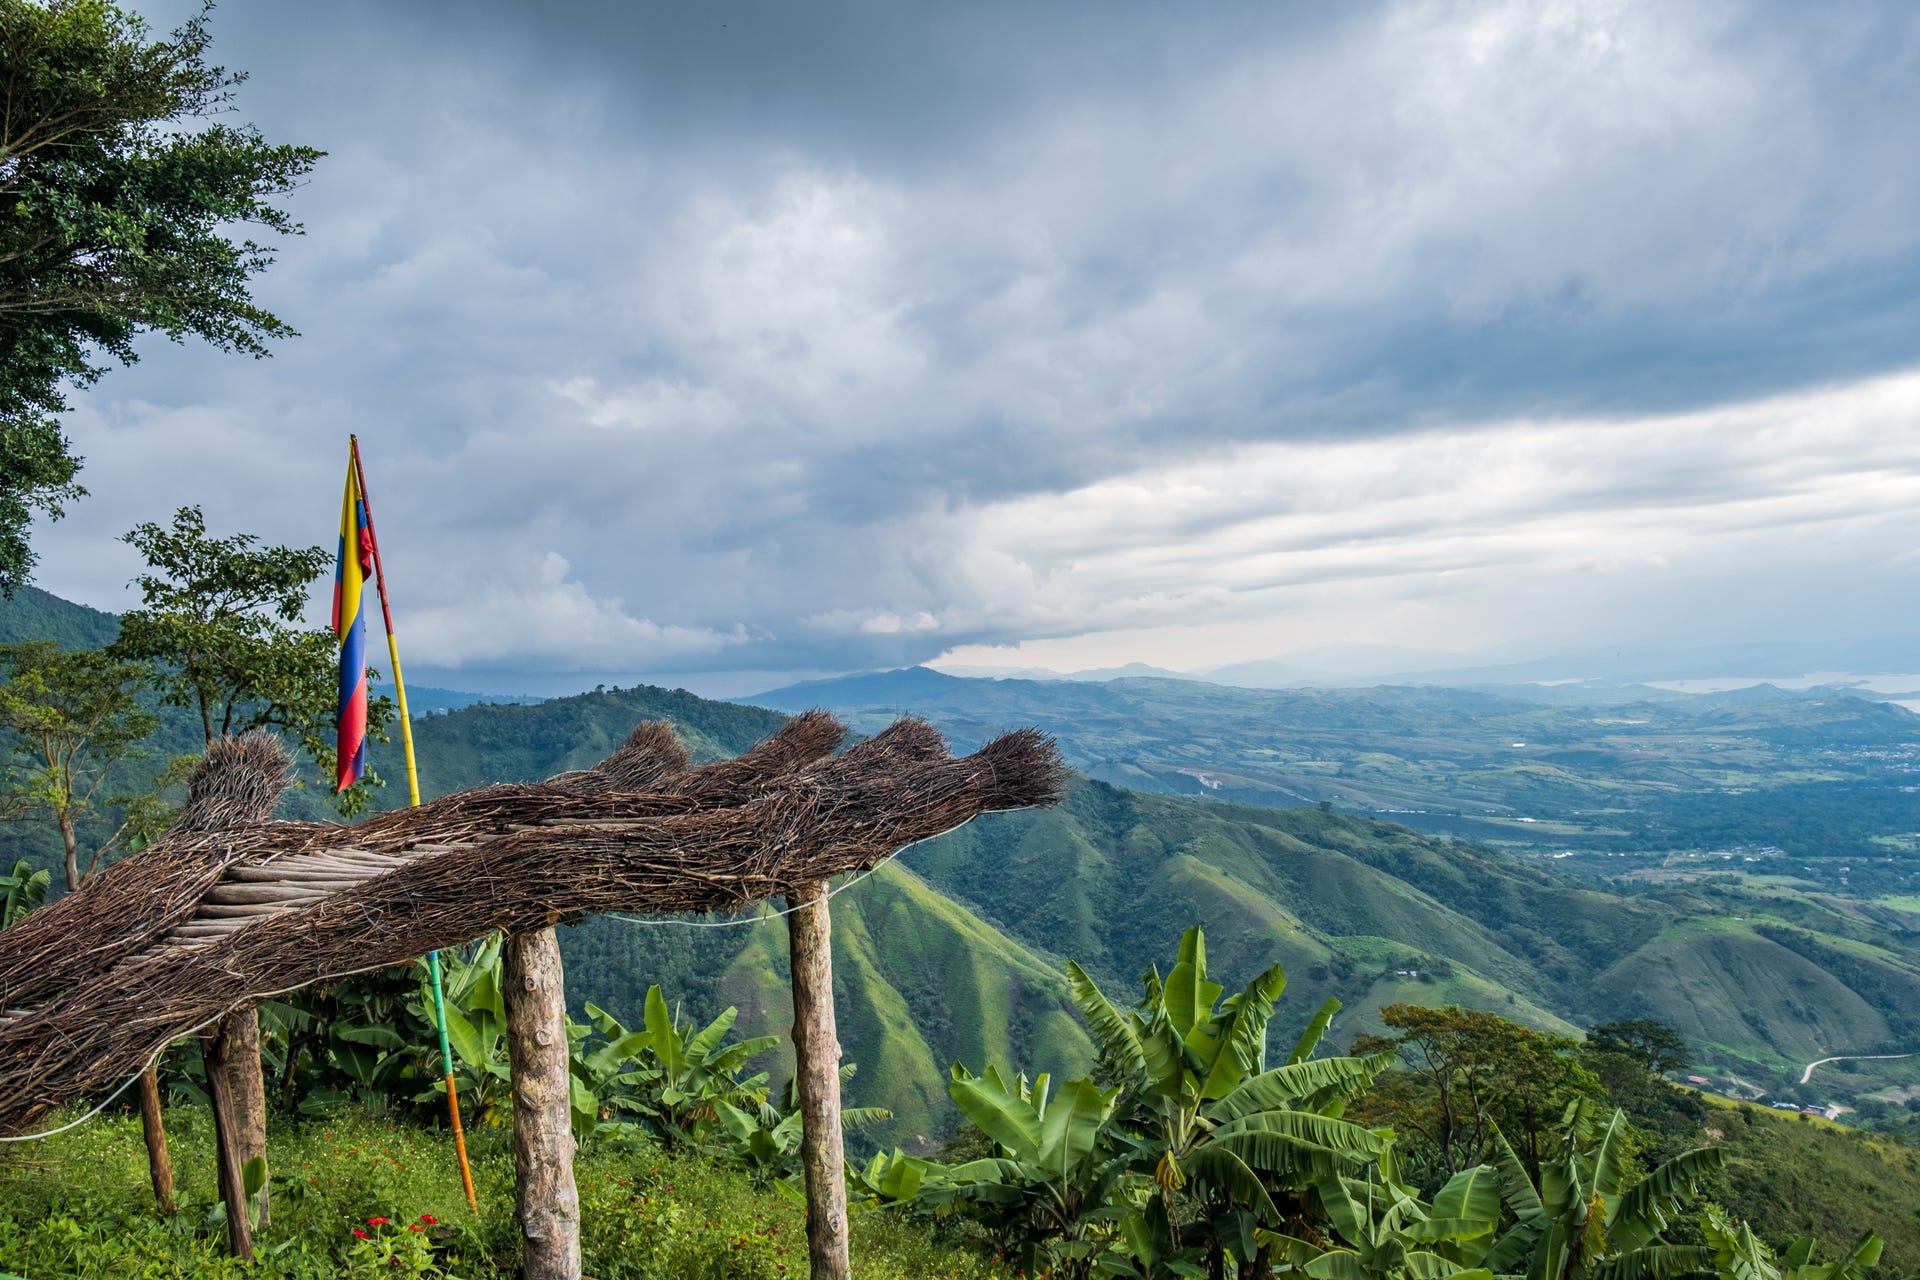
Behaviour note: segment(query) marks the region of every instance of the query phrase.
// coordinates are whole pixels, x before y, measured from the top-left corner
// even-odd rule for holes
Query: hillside
[[[1633,882],[1631,893],[1563,874],[1560,861],[1533,860],[1333,809],[1288,809],[1150,794],[1081,779],[1055,811],[997,816],[915,849],[835,902],[838,993],[846,1054],[863,1067],[855,1096],[892,1106],[899,1120],[880,1140],[935,1139],[952,1124],[943,1083],[953,1060],[1069,1070],[1087,1061],[1089,1046],[1064,997],[1063,960],[1076,958],[1121,997],[1150,963],[1164,963],[1183,927],[1203,923],[1222,972],[1245,974],[1277,960],[1291,975],[1276,1034],[1286,1034],[1329,994],[1345,1001],[1335,1041],[1369,1029],[1386,1003],[1464,1003],[1563,1031],[1613,1017],[1656,1016],[1679,1026],[1720,1088],[1825,1103],[1887,1092],[1887,1079],[1834,1069],[1799,1087],[1803,1065],[1821,1056],[1920,1048],[1920,912],[1728,874]],[[775,730],[782,714],[652,687],[603,690],[531,705],[471,705],[415,720],[424,794],[545,776],[599,759],[640,719],[671,718],[701,761],[737,753]],[[693,1013],[738,1003],[748,1032],[783,1031],[785,940],[779,920],[719,929],[594,920],[565,932],[571,996],[632,1016],[647,985],[657,981]],[[1379,690],[1352,704],[1325,698],[1300,734],[1327,742],[1357,717],[1410,735],[1448,706],[1496,716],[1521,713],[1499,699],[1429,690],[1400,707]],[[961,721],[958,746],[1022,717],[1020,681],[962,681],[929,672],[905,677],[916,690],[979,686],[1008,705]],[[1125,688],[1068,683],[1064,697],[1101,710],[1115,734],[1125,726]],[[376,746],[373,763],[391,780],[379,803],[404,801],[399,745]],[[74,635],[105,617],[46,598],[27,605],[66,618]],[[1849,727],[1878,733],[1871,703],[1833,710],[1843,745]],[[45,856],[16,826],[6,848]],[[1294,729],[1267,727],[1266,740],[1292,742]],[[877,711],[856,717],[864,729],[884,722]],[[1196,685],[1213,700],[1236,692]]]
[[[1643,700],[1585,706],[1544,692],[1538,697],[1426,686],[1323,690],[1244,689],[1189,680],[1129,678],[1099,682],[958,678],[922,667],[795,685],[748,700],[787,711],[821,704],[866,729],[905,711],[926,715],[962,742],[976,742],[1006,727],[1037,722],[1057,736],[1071,764],[1089,776],[1139,790],[1278,807],[1321,803],[1536,856],[1551,856],[1594,878],[1653,877],[1709,867],[1797,877],[1823,887],[1898,893],[1920,884],[1920,860],[1898,857],[1916,824],[1910,787],[1920,766],[1920,716],[1834,688],[1791,693],[1768,686],[1693,696],[1650,691]]]
[[[1752,885],[1733,876],[1616,893],[1494,850],[1340,812],[1236,805],[1147,794],[1080,779],[1057,810],[994,817],[922,846],[836,901],[836,957],[848,1057],[864,1065],[858,1096],[883,1098],[898,1111],[904,1139],[941,1132],[949,1121],[942,1083],[948,1063],[993,1058],[1052,1068],[1084,1060],[1086,1040],[1066,1011],[1060,965],[1076,958],[1118,995],[1151,963],[1163,962],[1184,926],[1203,922],[1224,972],[1247,973],[1278,960],[1292,983],[1279,1023],[1301,1020],[1329,994],[1346,1001],[1336,1040],[1370,1029],[1384,1004],[1460,1002],[1561,1031],[1618,1016],[1658,1016],[1680,1027],[1722,1086],[1827,1101],[1852,1097],[1846,1078],[1834,1075],[1799,1093],[1789,1089],[1808,1060],[1837,1051],[1870,1052],[1920,1035],[1920,916],[1840,897]],[[527,707],[470,707],[418,725],[427,791],[544,775],[591,761],[640,717],[673,717],[704,759],[746,748],[779,723],[775,714],[656,688],[604,691]],[[739,1003],[752,1031],[782,1030],[785,942],[778,920],[740,929],[694,929],[596,919],[567,933],[574,996],[626,1011],[653,980],[696,1009]]]
[[[997,931],[899,866],[888,866],[835,900],[833,937],[839,1029],[847,1058],[861,1066],[852,1094],[863,1101],[882,1101],[896,1116],[873,1140],[917,1144],[936,1141],[951,1128],[947,1070],[954,1060],[1085,1067],[1092,1059],[1092,1045],[1073,1014],[1059,964]],[[785,718],[770,711],[701,699],[683,691],[643,687],[606,690],[529,706],[474,706],[415,721],[416,748],[425,798],[497,781],[536,779],[598,761],[642,719],[671,719],[699,762],[734,755],[770,735]],[[647,985],[657,983],[692,1014],[737,1004],[746,1034],[783,1033],[790,1022],[785,925],[775,917],[745,927],[705,928],[598,918],[561,932],[570,1001],[578,1011],[588,1000],[634,1018]],[[376,747],[373,763],[392,780],[403,776],[398,744]],[[381,798],[387,805],[405,797],[395,784]],[[1010,819],[994,816],[977,825],[990,826]]]

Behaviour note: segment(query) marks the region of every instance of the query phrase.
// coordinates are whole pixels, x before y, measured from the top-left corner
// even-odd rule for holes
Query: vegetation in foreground
[[[1686,1065],[1686,1045],[1667,1026],[1638,1019],[1596,1028],[1583,1043],[1470,1010],[1391,1006],[1383,1015],[1392,1030],[1351,1057],[1315,1054],[1339,1003],[1325,1002],[1284,1060],[1269,1056],[1269,1031],[1286,975],[1272,965],[1234,994],[1209,977],[1203,936],[1189,929],[1165,978],[1150,970],[1136,1003],[1118,1008],[1085,971],[1070,966],[1073,996],[1102,1050],[1093,1074],[1064,1081],[955,1066],[949,1093],[973,1125],[936,1161],[893,1149],[852,1169],[864,1275],[1114,1277],[1264,1280],[1295,1271],[1324,1280],[1490,1280],[1491,1276],[1860,1280],[1883,1256],[1895,1272],[1914,1260],[1915,1155],[1806,1117],[1712,1105],[1660,1077]],[[449,963],[449,1021],[485,1205],[477,1220],[464,1210],[449,1145],[433,1129],[438,1103],[415,974],[372,975],[321,994],[324,1008],[280,1007],[266,1022],[287,1050],[271,1063],[283,1121],[272,1135],[273,1219],[257,1243],[265,1275],[505,1275],[516,1266],[507,1130],[513,1101],[497,1046],[498,972],[491,946]],[[674,1015],[656,986],[638,1030],[601,1011],[573,1031],[574,1121],[589,1273],[609,1278],[797,1275],[797,1116],[751,1064],[770,1040],[729,1041],[733,1009],[703,1027]],[[0,1150],[0,1269],[42,1276],[228,1274],[205,1113],[192,1103],[173,1114],[185,1174],[175,1212],[150,1210],[136,1126],[124,1111],[39,1144]],[[177,1096],[197,1095],[190,1054],[171,1073]]]
[[[137,1117],[120,1111],[55,1138],[0,1150],[0,1270],[34,1278],[112,1276],[133,1280],[244,1275],[256,1280],[331,1277],[454,1276],[477,1280],[516,1274],[518,1239],[513,1209],[513,1162],[507,1131],[482,1127],[468,1142],[481,1209],[477,1219],[464,1202],[451,1137],[357,1109],[280,1125],[269,1136],[274,1202],[271,1225],[255,1240],[260,1259],[251,1267],[228,1257],[213,1178],[214,1156],[211,1115],[201,1107],[174,1106],[167,1117],[180,1180],[178,1212],[164,1218],[154,1211]],[[605,1280],[792,1280],[808,1270],[802,1207],[794,1198],[702,1155],[635,1144],[587,1148],[576,1165],[582,1206],[584,1273]],[[1014,1273],[972,1250],[936,1243],[926,1228],[873,1211],[853,1218],[853,1255],[861,1277],[876,1280],[994,1280]]]

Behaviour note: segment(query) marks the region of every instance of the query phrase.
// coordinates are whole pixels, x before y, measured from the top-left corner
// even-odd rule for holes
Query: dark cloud
[[[1908,5],[1727,7],[1646,3],[1316,5],[231,5],[214,19],[219,56],[254,73],[240,106],[271,135],[331,152],[295,205],[310,234],[287,244],[261,295],[305,335],[257,366],[163,345],[87,394],[72,423],[96,497],[46,534],[45,582],[109,605],[131,570],[111,535],[184,501],[277,539],[324,541],[347,430],[366,441],[395,570],[438,678],[532,689],[538,676],[837,669],[926,658],[952,646],[1142,627],[1257,608],[1220,562],[1188,555],[1218,528],[1246,529],[1238,500],[1173,518],[1152,510],[1107,536],[1146,557],[1091,595],[1063,588],[1101,548],[1047,551],[1058,522],[1034,521],[1027,544],[982,534],[1008,511],[1069,510],[1086,487],[1276,443],[1370,440],[1389,453],[1422,434],[1572,417],[1621,423],[1869,378],[1916,363],[1920,296],[1918,11]],[[1654,477],[1606,466],[1608,489],[1562,497],[1586,510],[1739,499],[1744,471],[1707,452]],[[1343,572],[1337,558],[1262,575],[1264,610],[1285,608],[1271,588]],[[1487,530],[1447,571],[1529,559]],[[1232,555],[1292,552],[1314,531],[1234,541]],[[1370,516],[1381,531],[1435,519],[1388,509]],[[1153,546],[1194,580],[1178,587],[1153,569]]]

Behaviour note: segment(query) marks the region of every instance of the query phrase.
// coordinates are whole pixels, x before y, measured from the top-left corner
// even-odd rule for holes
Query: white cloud
[[[1146,660],[1189,666],[1271,655],[1258,621],[1289,616],[1296,648],[1348,638],[1408,644],[1430,641],[1434,628],[1479,644],[1529,630],[1565,638],[1584,624],[1654,634],[1665,621],[1652,611],[1692,583],[1771,581],[1767,593],[1719,620],[1724,627],[1803,624],[1815,617],[1797,610],[1840,597],[1835,624],[1912,572],[1898,552],[1920,537],[1920,372],[1690,414],[1631,419],[1507,422],[1398,437],[1394,441],[1251,445],[1050,496],[993,505],[954,517],[957,559],[1018,557],[1026,569],[993,601],[1007,632],[1063,636],[1061,620],[1082,620],[1089,665],[1114,648],[1099,632],[1191,626],[1197,612],[1256,625],[1206,636],[1139,637]],[[1867,593],[1830,577],[1835,565],[1888,580]],[[996,653],[971,645],[948,656],[957,663],[985,662]],[[1409,615],[1397,607],[1424,598],[1425,606]]]
[[[458,597],[415,612],[407,624],[408,653],[427,665],[448,668],[495,665],[506,661],[562,669],[600,670],[668,667],[745,641],[744,627],[725,633],[711,629],[664,626],[630,615],[619,598],[598,598],[570,577],[567,559],[551,550],[542,556],[511,559]]]

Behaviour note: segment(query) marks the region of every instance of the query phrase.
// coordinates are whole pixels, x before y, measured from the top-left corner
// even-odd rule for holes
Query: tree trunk
[[[849,1280],[851,1274],[847,1224],[845,1170],[839,1083],[840,1047],[837,1040],[833,994],[827,881],[819,880],[796,886],[787,897],[792,910],[788,916],[794,1013],[793,1038],[796,1056],[796,1079],[803,1121],[801,1149],[807,1205],[806,1222],[812,1280]]]
[[[266,1154],[266,1103],[261,1055],[260,1031],[256,1006],[249,1006],[233,1013],[226,1021],[232,1026],[232,1058],[229,1071],[235,1106],[242,1165],[259,1157],[264,1167]],[[268,1184],[263,1181],[258,1196],[258,1228],[264,1231],[270,1222]]]
[[[251,1262],[253,1255],[248,1206],[243,1185],[244,1156],[232,1080],[234,1058],[233,1019],[224,1019],[202,1037],[203,1057],[215,1127],[219,1192],[226,1209],[230,1250],[235,1257]]]
[[[504,949],[504,993],[512,1081],[517,1210],[523,1239],[523,1274],[526,1280],[578,1280],[581,1274],[580,1207],[572,1166],[574,1142],[571,1130],[569,1054],[561,957],[553,928],[509,934]]]
[[[57,824],[64,848],[65,873],[69,893],[79,888],[81,878],[77,863],[77,840],[70,812],[63,812],[58,816]]]
[[[151,1180],[157,1204],[162,1213],[171,1214],[174,1210],[172,1168],[162,1116],[160,1096],[157,1081],[157,1067],[148,1067],[138,1078],[138,1097],[144,1140],[148,1151]]]

